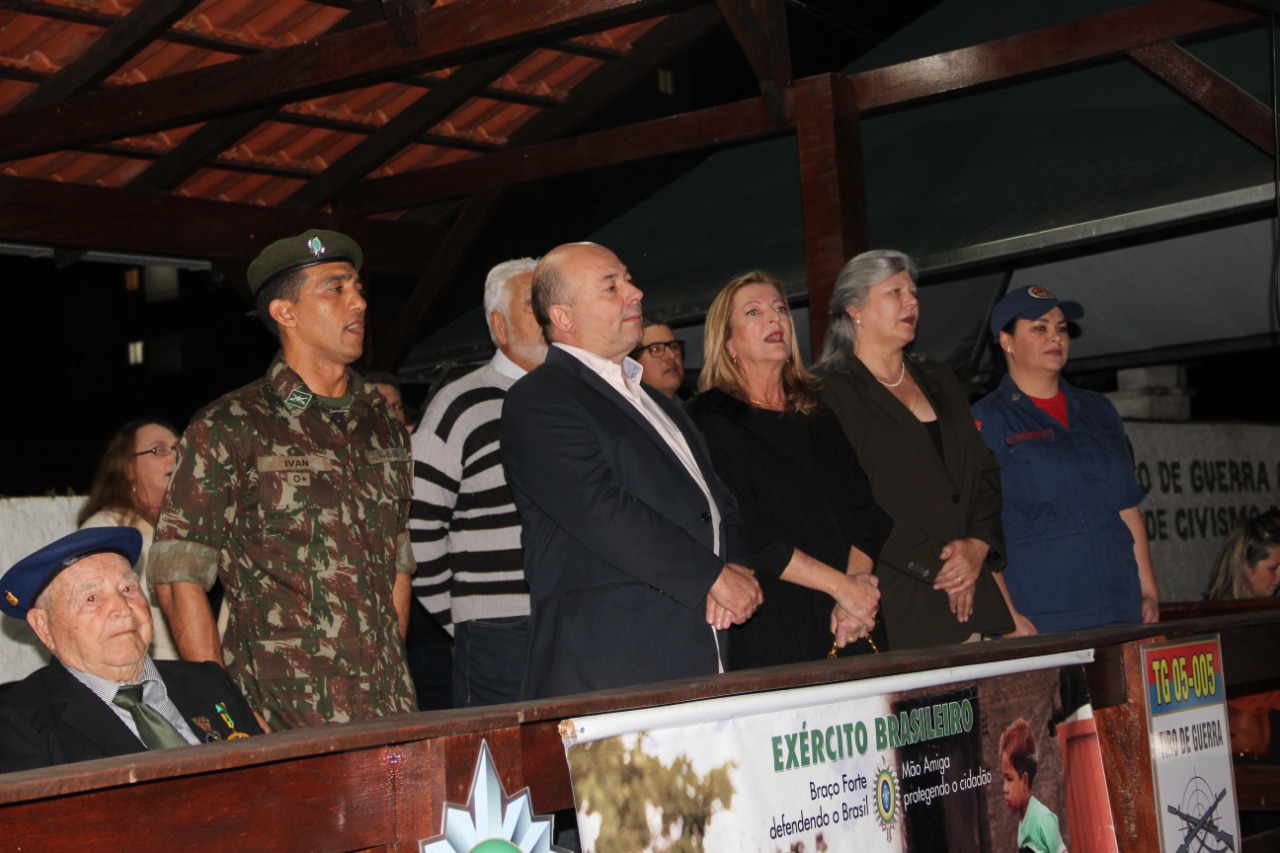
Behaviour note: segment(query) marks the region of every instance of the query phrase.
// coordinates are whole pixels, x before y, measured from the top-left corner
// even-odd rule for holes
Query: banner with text
[[[1137,479],[1147,494],[1142,507],[1162,601],[1199,600],[1207,587],[1225,538],[1242,520],[1280,505],[1280,426],[1220,423],[1160,423],[1126,422],[1125,428],[1134,449]]]
[[[1240,839],[1225,701],[1225,684],[1219,640],[1216,636],[1143,647],[1142,654],[1147,690],[1148,725],[1162,850],[1166,853],[1187,850],[1240,850]]]
[[[1113,851],[1115,843],[1102,766],[1082,669],[1087,652],[735,697],[569,720],[562,723],[584,853],[637,850],[823,851],[1020,850]]]

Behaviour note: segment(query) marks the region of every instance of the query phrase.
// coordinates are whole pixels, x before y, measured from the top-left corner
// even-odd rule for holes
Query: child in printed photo
[[[1036,743],[1029,724],[1024,718],[1017,718],[1000,736],[1000,750],[1004,797],[1008,808],[1019,815],[1020,821],[1017,832],[1017,847],[1020,853],[1066,853],[1066,848],[1062,840],[1057,816],[1030,793],[1037,771]]]

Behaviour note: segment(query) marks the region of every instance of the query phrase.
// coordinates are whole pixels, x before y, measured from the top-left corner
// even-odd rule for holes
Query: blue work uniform
[[[1132,534],[1118,513],[1141,503],[1145,493],[1135,480],[1132,455],[1117,410],[1104,396],[1059,382],[1066,399],[1069,428],[1036,406],[1007,375],[998,388],[972,408],[982,436],[1000,464],[1003,495],[1002,520],[1009,563],[1003,574],[1015,607],[1042,632],[1065,631],[1111,624],[1141,623],[1141,592]]]

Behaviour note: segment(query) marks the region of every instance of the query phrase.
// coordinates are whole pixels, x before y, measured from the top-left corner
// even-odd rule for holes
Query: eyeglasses
[[[177,445],[167,445],[161,444],[134,454],[135,458],[150,454],[154,455],[161,458],[164,458],[176,453]]]
[[[677,356],[681,356],[685,345],[683,341],[677,340],[655,342],[637,347],[632,353],[632,358],[637,357],[644,352],[647,352],[651,357],[656,358],[661,357],[668,348]]]

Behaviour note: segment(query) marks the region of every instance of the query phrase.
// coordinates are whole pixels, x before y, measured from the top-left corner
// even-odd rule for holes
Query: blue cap
[[[1035,319],[1044,315],[1056,307],[1061,308],[1066,320],[1077,320],[1084,316],[1084,308],[1080,303],[1073,301],[1060,301],[1051,292],[1036,286],[1018,287],[1008,292],[993,308],[990,324],[990,328],[994,338],[998,340],[999,334],[1014,319]]]
[[[0,611],[17,619],[25,619],[28,611],[40,594],[59,573],[81,559],[96,553],[109,552],[119,553],[128,559],[131,566],[136,564],[142,549],[142,538],[140,532],[131,526],[83,528],[44,547],[16,563],[0,579]]]

